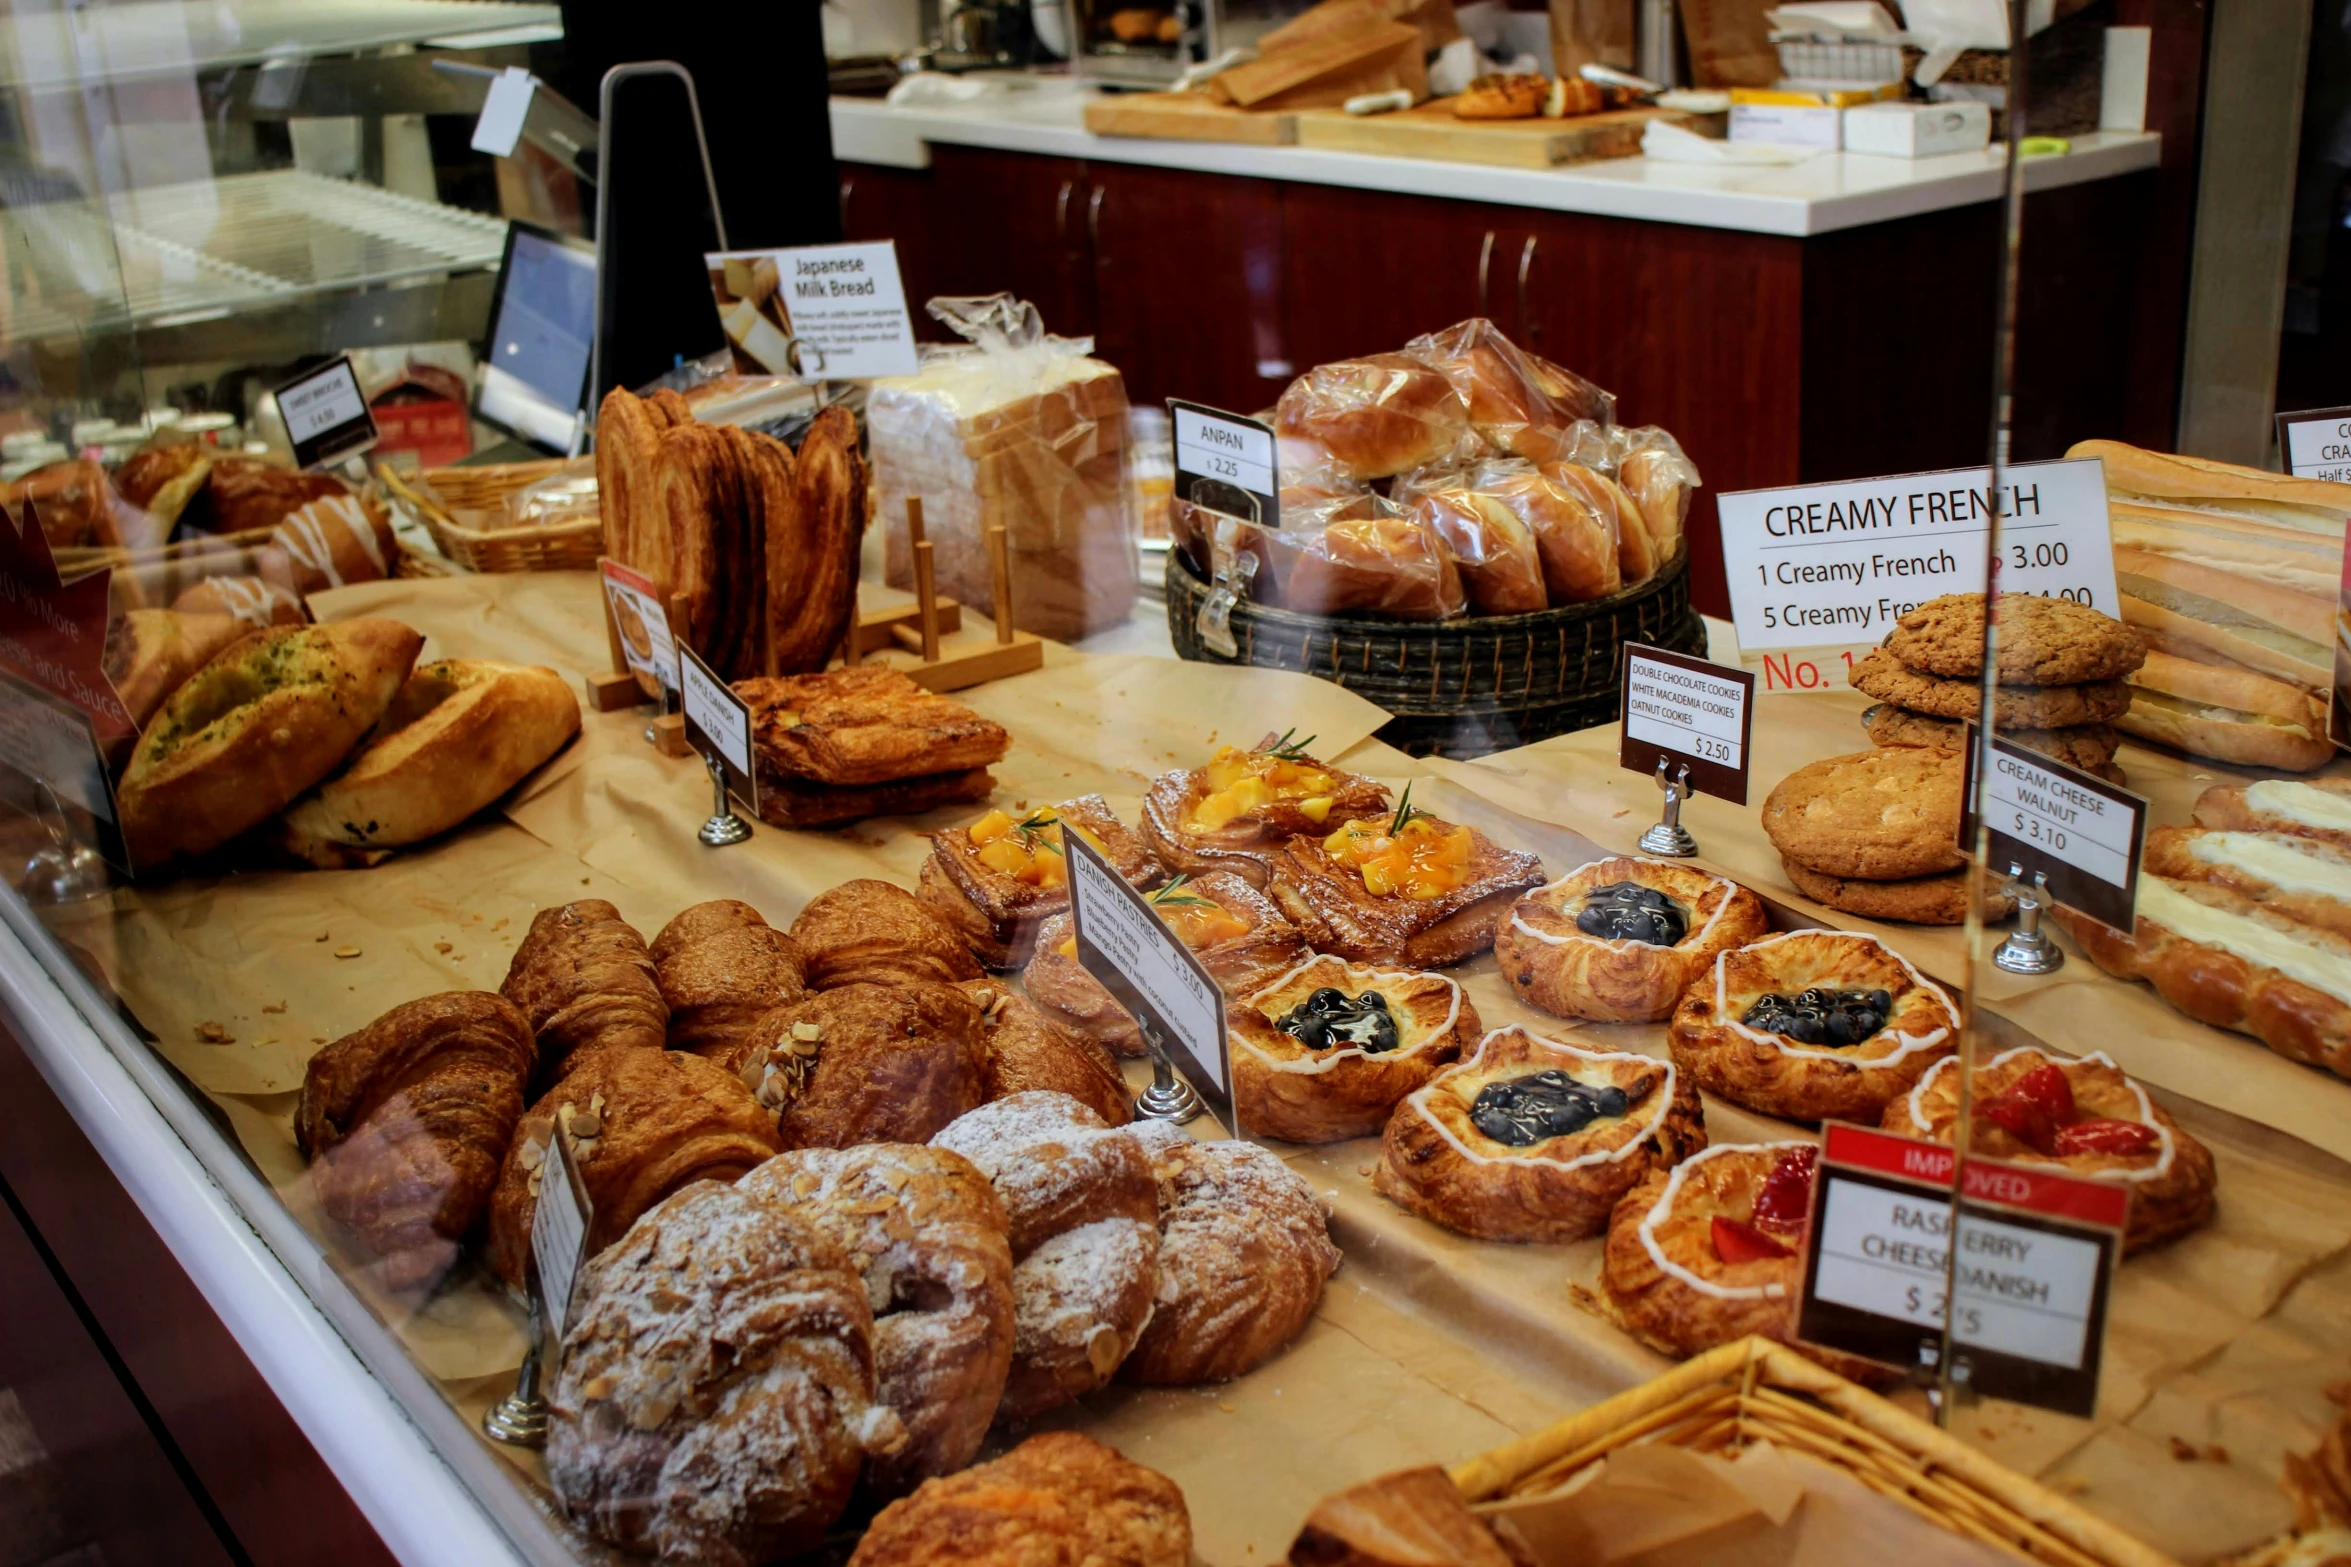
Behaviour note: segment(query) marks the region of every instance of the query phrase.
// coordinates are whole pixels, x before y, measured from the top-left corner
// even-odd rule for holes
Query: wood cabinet
[[[1521,210],[1429,198],[1369,193],[1349,188],[1292,184],[1281,187],[1288,348],[1297,368],[1400,345],[1412,337],[1472,316],[1487,315],[1508,331],[1510,233],[1527,215]]]
[[[1091,254],[1097,352],[1123,371],[1131,400],[1149,404],[1177,395],[1245,413],[1269,406],[1295,373],[1284,339],[1281,188],[1272,182],[1138,166],[1088,163],[1085,226]]]

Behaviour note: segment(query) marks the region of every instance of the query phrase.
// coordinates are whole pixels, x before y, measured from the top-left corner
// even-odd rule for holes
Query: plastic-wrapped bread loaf
[[[905,503],[919,496],[940,592],[978,615],[993,614],[993,587],[985,530],[995,523],[1007,528],[1015,623],[1023,629],[1066,641],[1125,618],[1135,598],[1137,567],[1125,506],[1125,384],[1116,368],[1086,355],[1091,342],[1046,337],[1032,308],[1000,295],[989,301],[933,301],[933,313],[976,339],[972,345],[929,351],[918,375],[874,382],[867,410],[870,446],[884,522],[886,581],[904,589],[914,583]]]

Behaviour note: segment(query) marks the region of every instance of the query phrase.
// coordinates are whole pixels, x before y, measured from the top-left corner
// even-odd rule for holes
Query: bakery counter
[[[1274,146],[1091,134],[1083,124],[1084,103],[1100,89],[1058,77],[978,76],[987,93],[954,107],[893,107],[877,99],[834,97],[829,108],[835,157],[844,162],[902,169],[928,169],[938,144],[1228,175],[1777,235],[1810,236],[1993,200],[2002,192],[2004,149],[1911,160],[1833,152],[1787,167],[1711,167],[1624,158],[1540,170]],[[2102,132],[2072,139],[2071,151],[2026,163],[2027,191],[2043,191],[2155,168],[2162,157],[2158,134]]]

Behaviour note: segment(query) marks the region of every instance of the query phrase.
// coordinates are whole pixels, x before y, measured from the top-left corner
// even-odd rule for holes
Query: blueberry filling
[[[1321,987],[1277,1022],[1275,1027],[1297,1039],[1310,1049],[1359,1048],[1369,1054],[1396,1050],[1400,1042],[1397,1026],[1383,995],[1371,990],[1354,999],[1335,987]]]
[[[1631,1101],[1621,1087],[1587,1085],[1556,1069],[1549,1069],[1484,1086],[1471,1106],[1470,1118],[1479,1131],[1492,1140],[1512,1147],[1526,1147],[1547,1139],[1576,1133],[1598,1118],[1625,1115]]]
[[[1806,989],[1793,997],[1772,993],[1759,998],[1747,1011],[1742,1020],[1751,1029],[1778,1034],[1806,1044],[1846,1047],[1860,1044],[1885,1027],[1894,1002],[1890,992],[1883,989],[1867,991],[1815,988]]]
[[[1685,936],[1687,927],[1685,913],[1662,892],[1632,881],[1591,888],[1576,921],[1579,932],[1606,940],[1629,940],[1666,947],[1677,945]]]

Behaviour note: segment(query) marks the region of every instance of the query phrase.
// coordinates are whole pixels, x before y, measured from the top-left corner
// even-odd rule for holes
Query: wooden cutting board
[[[1560,119],[1462,120],[1453,116],[1450,98],[1384,114],[1354,117],[1341,110],[1303,110],[1298,113],[1297,144],[1318,149],[1530,168],[1637,155],[1646,126],[1655,120],[1684,125],[1692,117],[1677,110],[1635,108]]]
[[[1083,120],[1089,133],[1106,136],[1146,137],[1268,145],[1291,145],[1297,141],[1296,112],[1251,111],[1213,102],[1193,92],[1105,93],[1086,101]]]

